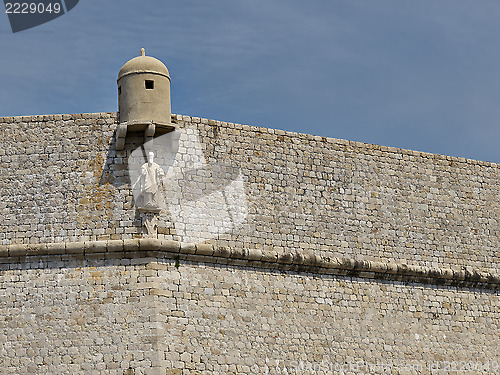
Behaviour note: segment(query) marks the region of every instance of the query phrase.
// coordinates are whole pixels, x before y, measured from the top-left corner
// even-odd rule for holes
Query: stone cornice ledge
[[[257,266],[268,268],[343,275],[367,278],[388,279],[419,282],[443,285],[452,285],[475,286],[489,289],[500,290],[500,276],[467,267],[463,269],[437,268],[425,267],[400,263],[356,260],[351,258],[323,257],[306,251],[296,250],[281,254],[271,251],[252,249],[229,249],[225,247],[217,247],[207,243],[196,244],[167,240],[145,239],[130,239],[83,242],[71,242],[36,244],[17,244],[0,246],[0,258],[24,258],[28,256],[53,255],[66,255],[115,254],[123,252],[164,252],[172,254],[180,259],[217,263],[227,263]]]

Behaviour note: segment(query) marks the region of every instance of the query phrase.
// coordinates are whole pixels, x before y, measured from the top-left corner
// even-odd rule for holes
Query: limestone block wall
[[[0,374],[126,374],[130,368],[135,369],[135,374],[144,374],[159,366],[159,357],[156,350],[155,317],[155,302],[150,293],[146,282],[148,259],[135,259],[120,253],[113,256],[85,257],[81,255],[49,256],[37,256],[20,259],[4,259],[0,266]]]
[[[158,271],[150,279],[159,282],[158,290],[152,290],[158,297],[161,327],[165,331],[161,347],[164,357],[164,368],[172,369],[171,374],[371,374],[383,373],[404,374],[426,374],[462,372],[473,374],[500,372],[498,349],[500,341],[499,293],[480,289],[460,289],[384,280],[375,281],[360,278],[309,273],[295,273],[241,266],[204,264],[181,262],[176,268],[174,261],[161,261],[151,267]]]
[[[216,164],[217,158],[230,159],[242,168],[247,179],[247,194],[249,205],[249,216],[241,230],[225,239],[222,235],[217,244],[223,245],[285,251],[291,248],[309,249],[325,256],[340,256],[358,259],[391,261],[437,267],[448,265],[457,267],[472,266],[498,273],[499,268],[500,212],[500,169],[497,164],[328,138],[241,125],[209,122],[198,126],[206,131],[207,140],[203,142],[209,155],[215,155],[211,161]]]
[[[299,273],[276,264],[264,266],[257,262],[154,251],[105,251],[105,247],[95,253],[73,246],[70,254],[1,258],[0,271],[0,373],[5,374],[132,374],[136,375],[253,374],[428,374],[462,372],[470,374],[496,374],[499,370],[500,294],[498,290],[468,286],[455,287],[385,279],[362,278],[355,276],[326,274],[320,270],[304,268]]]
[[[397,262],[430,267],[471,267],[499,274],[500,169],[497,164],[236,124],[174,115],[173,120],[181,133],[178,150],[173,157],[162,154],[162,137],[155,140],[160,162],[171,172],[172,189],[186,189],[191,205],[175,212],[177,196],[166,196],[171,205],[161,216],[158,238],[194,242],[210,242],[220,247],[256,249],[283,253],[293,249],[306,249],[327,257],[347,257],[362,260]],[[4,245],[30,243],[72,242],[143,237],[144,230],[135,207],[129,171],[134,161],[131,156],[143,142],[142,134],[129,135],[123,152],[114,149],[115,113],[0,118],[0,243]]]
[[[1,120],[0,131],[0,240],[2,244],[77,241],[87,238],[114,234],[120,211],[126,203],[125,198],[115,195],[115,188],[101,179],[103,167],[110,141],[113,137],[116,119],[109,114],[91,114],[89,115],[61,115],[5,118]],[[113,209],[116,215],[109,215]]]

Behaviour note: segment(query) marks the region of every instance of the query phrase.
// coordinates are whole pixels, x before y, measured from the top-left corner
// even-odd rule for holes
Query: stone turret
[[[123,65],[119,72],[117,81],[118,87],[119,120],[120,124],[117,133],[117,149],[123,149],[127,132],[136,131],[145,131],[145,137],[153,137],[156,131],[167,132],[173,129],[171,122],[170,85],[170,78],[168,68],[159,60],[150,56],[146,56],[144,48],[141,48],[141,55],[130,60]]]

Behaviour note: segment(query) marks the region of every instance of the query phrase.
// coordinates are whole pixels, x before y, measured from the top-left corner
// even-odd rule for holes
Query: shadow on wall
[[[198,131],[195,127],[188,126],[156,137],[144,143],[142,132],[128,136],[124,151],[116,151],[116,137],[114,137],[107,154],[107,160],[100,179],[100,184],[112,184],[130,204],[132,210],[149,204],[167,212],[177,235],[180,241],[197,243],[216,238],[222,234],[231,232],[245,221],[248,213],[248,202],[246,194],[244,177],[239,167],[218,161],[210,164],[206,161]],[[135,219],[140,220],[136,211]]]

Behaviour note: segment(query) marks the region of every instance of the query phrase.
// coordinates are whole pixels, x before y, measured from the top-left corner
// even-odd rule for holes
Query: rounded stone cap
[[[161,75],[166,77],[170,80],[168,69],[166,67],[161,61],[153,57],[142,55],[134,58],[125,63],[119,72],[117,82],[123,77],[130,74],[138,74],[145,73],[156,74]],[[144,51],[141,52],[144,53]]]

